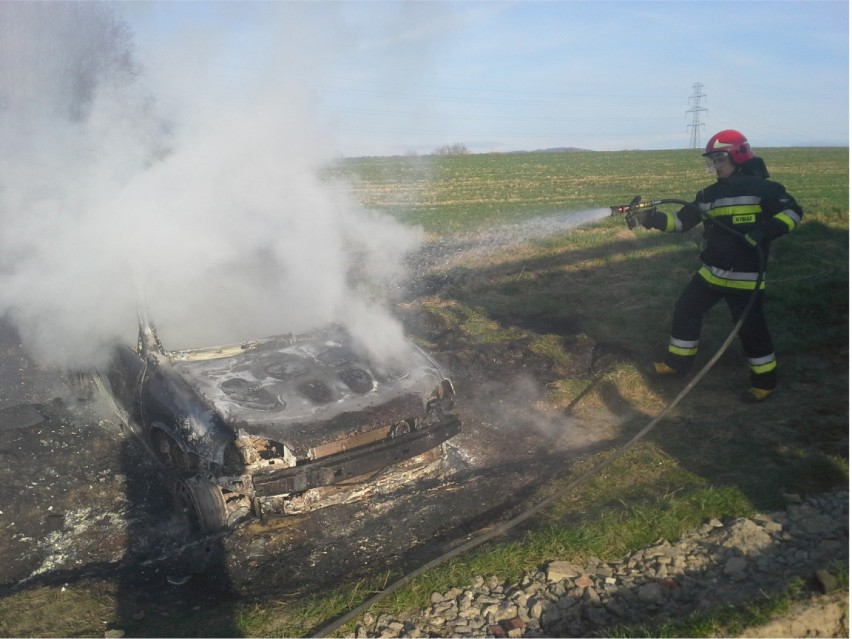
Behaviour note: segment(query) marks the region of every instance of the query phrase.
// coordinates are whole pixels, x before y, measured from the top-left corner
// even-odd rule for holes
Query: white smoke
[[[231,342],[282,332],[299,332],[334,320],[349,325],[375,355],[391,355],[403,337],[397,323],[358,291],[379,289],[398,274],[404,255],[416,246],[420,233],[357,206],[345,186],[319,176],[330,157],[324,136],[315,128],[310,98],[293,69],[305,57],[304,36],[288,38],[286,22],[277,25],[282,45],[251,66],[244,61],[224,64],[223,44],[211,33],[190,34],[134,59],[132,36],[107,3],[2,3],[0,11],[0,314],[13,319],[27,348],[44,364],[77,367],[102,366],[112,341],[135,339],[137,311],[155,319],[166,347],[180,348]],[[256,41],[255,48],[273,47],[277,38]],[[359,281],[352,285],[356,265]]]

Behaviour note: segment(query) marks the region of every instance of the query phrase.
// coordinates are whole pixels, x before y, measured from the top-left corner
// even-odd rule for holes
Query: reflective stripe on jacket
[[[756,175],[736,174],[729,178],[722,179],[698,192],[692,206],[684,207],[676,213],[658,211],[653,221],[653,227],[666,232],[686,232],[703,222],[705,246],[700,256],[703,263],[699,273],[709,285],[730,291],[735,290],[747,291],[754,290],[760,268],[758,252],[741,237],[752,231],[763,238],[761,244],[763,255],[767,260],[771,241],[795,229],[804,217],[802,209],[781,184]],[[705,216],[712,218],[712,222],[707,220]]]

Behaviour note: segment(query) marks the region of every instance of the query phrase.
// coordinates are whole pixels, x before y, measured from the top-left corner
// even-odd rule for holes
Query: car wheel
[[[227,523],[227,511],[225,501],[221,490],[217,485],[198,475],[176,479],[173,488],[177,509],[187,526],[191,535],[202,535],[218,531],[225,527]]]

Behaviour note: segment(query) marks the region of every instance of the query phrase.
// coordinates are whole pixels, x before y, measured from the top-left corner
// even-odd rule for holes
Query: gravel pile
[[[731,604],[739,604],[783,591],[793,577],[810,580],[825,593],[839,588],[831,571],[840,563],[848,567],[848,491],[840,491],[802,500],[792,496],[787,511],[724,522],[711,521],[674,543],[662,541],[611,563],[592,559],[582,565],[553,560],[541,571],[526,575],[520,583],[503,583],[495,577],[475,577],[470,584],[432,595],[432,607],[404,619],[366,613],[354,629],[357,638],[378,637],[585,637],[605,634],[616,626],[657,625],[682,619],[690,612]]]

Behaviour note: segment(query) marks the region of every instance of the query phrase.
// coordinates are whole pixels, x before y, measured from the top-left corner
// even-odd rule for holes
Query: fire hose
[[[560,490],[542,500],[513,518],[482,534],[467,541],[408,573],[341,617],[309,636],[326,637],[368,610],[372,606],[431,569],[437,567],[445,562],[505,533],[551,505],[567,496],[578,487],[605,469],[643,438],[672,410],[686,397],[714,366],[736,337],[745,319],[753,307],[765,276],[765,256],[761,246],[753,246],[758,255],[759,269],[755,287],[743,312],[724,342],[704,366],[663,410],[629,440],[596,465],[583,473]],[[638,196],[627,206],[611,207],[614,215],[622,213],[629,215],[639,209],[674,204],[693,207],[692,203],[677,199],[663,199],[645,203]],[[710,215],[702,211],[702,219],[746,242],[744,235],[715,221]]]

